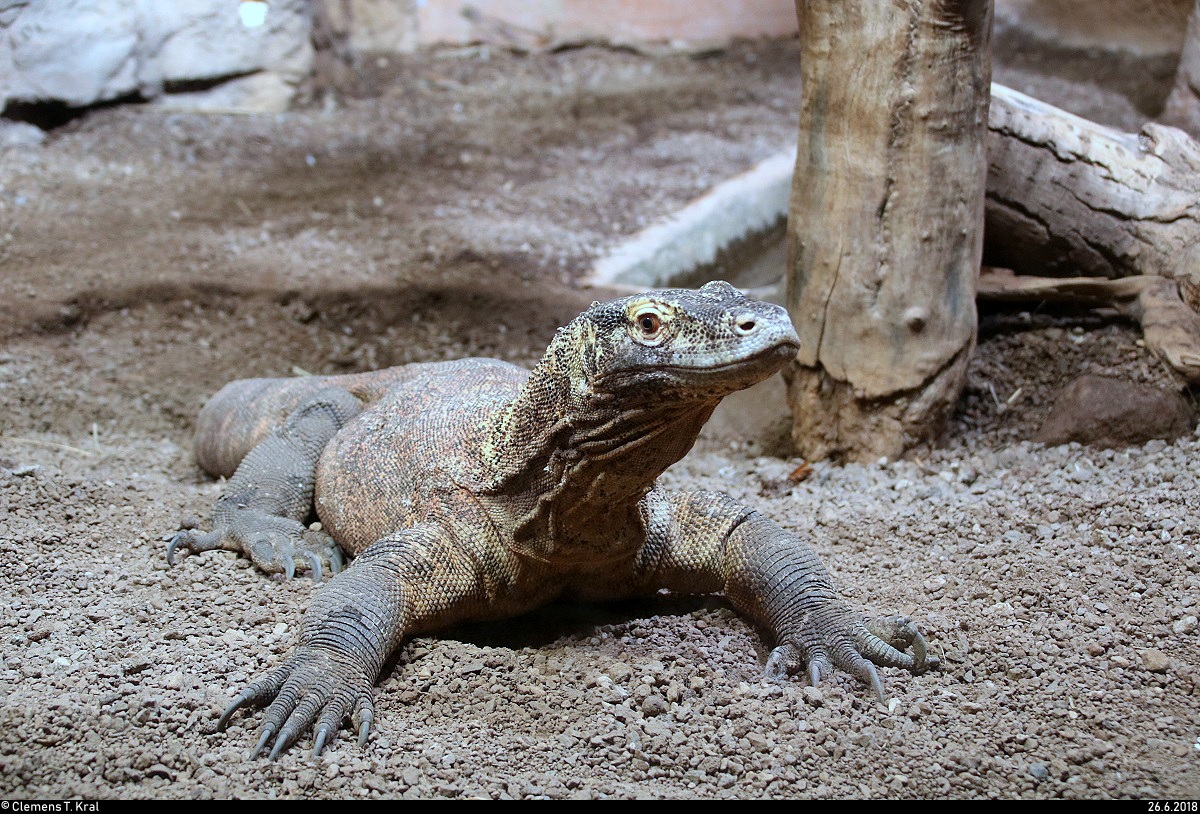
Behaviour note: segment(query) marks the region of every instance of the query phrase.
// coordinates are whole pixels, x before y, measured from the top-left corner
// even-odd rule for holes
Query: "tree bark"
[[[897,455],[938,438],[961,390],[976,331],[975,284],[981,256],[992,11],[991,0],[900,0],[880,4],[863,0],[796,0],[802,43],[803,95],[798,153],[789,216],[788,306],[802,341],[802,350],[787,375],[796,449],[806,457],[866,460]]]
[[[1173,87],[1166,101],[1161,119],[1164,123],[1181,128],[1196,138],[1200,138],[1200,0],[1196,0],[1190,13],[1180,62]]]
[[[1042,276],[1092,276],[1112,279],[1137,275],[1154,275],[1171,278],[1188,290],[1200,282],[1200,144],[1181,130],[1149,122],[1138,134],[1120,132],[1081,118],[1000,85],[992,85],[986,221],[988,263],[1026,274]]]
[[[1124,133],[1072,114],[1000,85],[992,85],[988,154],[988,202],[986,226],[989,262],[1029,275],[1115,277],[1151,274],[1194,285],[1200,281],[1200,144],[1179,129],[1150,123],[1138,133]]]
[[[1200,384],[1200,144],[1178,128],[1150,123],[1137,134],[1119,132],[1078,117],[1000,85],[993,85],[990,124],[986,235],[988,263],[1020,272],[1019,276],[985,268],[978,287],[979,299],[1015,302],[1063,302],[1110,309],[1141,323],[1147,347],[1162,357],[1191,384]]]

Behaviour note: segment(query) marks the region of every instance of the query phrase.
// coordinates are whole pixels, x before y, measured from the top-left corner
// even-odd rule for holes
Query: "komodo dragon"
[[[810,546],[762,515],[717,492],[670,492],[656,486],[656,477],[685,455],[721,398],[769,377],[796,354],[800,342],[783,308],[746,299],[729,283],[713,282],[698,290],[664,290],[594,305],[558,331],[533,371],[488,358],[420,364],[344,376],[241,380],[228,385],[210,400],[199,415],[195,456],[211,474],[232,476],[212,512],[212,532],[181,531],[167,551],[242,550],[263,571],[293,575],[297,558],[319,579],[324,567],[340,571],[340,547],[357,558],[317,593],[304,618],[298,646],[283,664],[239,693],[220,717],[218,730],[245,704],[268,705],[254,757],[273,739],[272,758],[314,727],[313,754],[320,754],[348,716],[365,745],[373,720],[372,687],[386,661],[405,638],[460,622],[514,616],[560,597],[605,600],[655,594],[659,589],[695,593],[722,591],[735,608],[776,636],[766,670],[777,677],[805,669],[814,684],[837,665],[884,694],[874,663],[921,672],[934,664],[912,622],[899,617],[867,623],[835,593],[827,572]],[[314,508],[321,525],[304,526]]]

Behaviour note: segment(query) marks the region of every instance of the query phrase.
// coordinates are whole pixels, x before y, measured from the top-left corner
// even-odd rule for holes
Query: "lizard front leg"
[[[514,569],[491,561],[486,549],[465,545],[449,528],[433,525],[414,527],[375,543],[358,556],[351,567],[334,578],[315,597],[305,616],[299,644],[283,665],[251,684],[234,698],[217,722],[219,731],[243,705],[268,705],[251,758],[257,755],[274,739],[270,755],[273,759],[310,728],[314,729],[313,755],[318,755],[333,740],[344,718],[350,717],[358,732],[360,746],[366,742],[374,717],[372,688],[384,664],[406,636],[483,615],[495,604],[496,577]]]
[[[875,665],[900,667],[919,674],[937,663],[927,657],[924,639],[910,621],[901,617],[867,621],[836,594],[828,572],[810,546],[763,515],[741,505],[726,495],[706,492],[648,494],[641,505],[648,540],[638,559],[636,580],[648,587],[688,592],[722,591],[736,609],[773,633],[777,643],[768,660],[767,673],[776,676],[798,672],[805,667],[815,685],[836,666],[870,684],[882,701],[885,695]]]
[[[188,530],[177,533],[168,545],[167,558],[170,564],[177,550],[200,552],[220,548],[244,553],[265,573],[282,573],[289,578],[294,575],[296,556],[304,558],[314,579],[320,582],[323,562],[336,574],[344,564],[339,547],[326,532],[307,529],[303,522],[312,509],[317,461],[328,442],[363,408],[356,397],[344,389],[329,387],[315,393],[299,405],[284,422],[246,455],[213,507],[211,532]]]

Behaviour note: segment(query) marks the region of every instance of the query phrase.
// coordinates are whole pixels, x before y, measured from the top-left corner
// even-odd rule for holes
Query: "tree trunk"
[[[1181,128],[1194,137],[1200,138],[1200,0],[1196,0],[1189,17],[1182,54],[1172,90],[1167,99],[1161,119],[1164,123]]]
[[[1175,279],[1190,300],[1200,281],[1200,143],[1176,128],[1150,123],[1139,134],[1123,133],[1081,118],[1000,85],[993,85],[990,117],[989,164],[986,217],[988,263],[1033,276],[1092,276],[1112,279],[1137,275],[1155,275]]]
[[[981,256],[992,7],[990,0],[900,0],[880,4],[863,0],[796,0],[802,43],[803,94],[798,154],[790,207],[788,305],[803,346],[788,375],[797,450],[806,457],[863,460],[896,455],[937,438],[961,391],[976,329],[975,284]]]

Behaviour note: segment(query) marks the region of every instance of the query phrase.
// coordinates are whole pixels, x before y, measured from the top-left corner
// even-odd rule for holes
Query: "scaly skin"
[[[214,396],[201,413],[195,450],[204,469],[233,477],[214,511],[212,532],[181,531],[167,551],[223,548],[244,551],[263,571],[293,574],[298,557],[316,577],[341,565],[338,547],[358,557],[317,594],[306,614],[298,646],[282,665],[241,691],[220,718],[219,728],[242,706],[268,704],[254,755],[271,743],[274,757],[311,729],[318,755],[350,716],[364,744],[373,722],[372,687],[386,661],[406,637],[464,621],[511,617],[562,596],[599,601],[652,594],[663,588],[679,592],[723,592],[735,608],[773,633],[777,641],[766,668],[775,676],[806,670],[814,683],[837,667],[856,675],[884,698],[875,664],[921,672],[933,664],[915,627],[904,618],[868,623],[839,598],[813,549],[795,535],[721,493],[663,491],[654,480],[688,451],[721,397],[767,378],[795,355],[799,341],[783,308],[747,300],[727,283],[711,283],[696,291],[666,289],[593,306],[559,331],[532,372],[484,358],[409,366],[350,376],[236,381]],[[324,530],[307,529],[302,523],[314,509]]]

